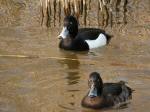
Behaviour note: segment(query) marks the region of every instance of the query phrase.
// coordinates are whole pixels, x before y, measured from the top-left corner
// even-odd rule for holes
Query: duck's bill
[[[95,85],[91,85],[90,92],[89,90],[88,96],[92,98],[97,96],[97,89],[93,86]]]
[[[65,39],[69,34],[69,32],[66,27],[63,27],[62,31],[58,37],[60,38],[58,39],[63,39],[61,38]]]
[[[60,35],[57,36],[58,39],[62,39],[62,36]]]

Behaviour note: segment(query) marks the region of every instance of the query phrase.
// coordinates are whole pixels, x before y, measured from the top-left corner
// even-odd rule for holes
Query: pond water
[[[88,52],[75,52],[60,50],[58,47],[59,40],[56,38],[60,29],[28,28],[15,27],[11,28],[0,28],[0,112],[101,112],[105,111],[112,112],[149,112],[150,106],[150,47],[145,47],[137,45],[133,42],[128,43],[136,46],[133,49],[128,47],[122,49],[119,45],[124,45],[122,41],[118,38],[117,42],[118,46],[115,44],[111,44],[102,48],[95,49]],[[94,71],[101,73],[101,77],[103,78],[104,82],[116,82],[122,80],[128,82],[128,85],[134,89],[133,98],[126,108],[120,109],[98,110],[89,110],[81,107],[80,104],[81,100],[88,90],[87,82],[89,74]]]

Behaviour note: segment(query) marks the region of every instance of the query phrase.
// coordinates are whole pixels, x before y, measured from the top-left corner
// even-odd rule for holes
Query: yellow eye
[[[71,25],[74,23],[70,22]]]

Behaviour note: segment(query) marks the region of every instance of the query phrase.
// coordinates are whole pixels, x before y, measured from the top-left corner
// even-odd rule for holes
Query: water
[[[103,110],[101,111],[118,112],[149,112],[150,98],[150,50],[149,41],[145,42],[146,43],[140,45],[135,43],[137,41],[130,41],[118,39],[112,39],[110,45],[87,52],[75,52],[60,50],[58,47],[59,40],[56,38],[60,29],[54,28],[56,29],[28,28],[16,27],[10,28],[0,28],[0,112],[100,112],[100,110],[95,111],[82,108],[80,105],[81,100],[86,93],[88,89],[87,82],[89,74],[94,71],[100,72],[104,82],[115,82],[120,80],[124,80],[128,82],[128,85],[134,89],[133,98],[130,103],[126,108],[122,109],[115,109]]]

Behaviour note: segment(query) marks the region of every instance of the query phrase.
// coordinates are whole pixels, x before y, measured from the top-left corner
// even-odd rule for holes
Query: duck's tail
[[[132,95],[133,91],[136,91],[126,85],[127,82],[123,81],[119,81],[121,82],[118,82],[118,84],[121,84],[122,92],[117,96],[115,97],[114,95],[114,106],[117,106],[118,108],[118,104],[120,106],[123,104],[121,103],[126,104],[128,102],[129,102],[130,99],[132,99]]]
[[[118,83],[127,87],[128,91],[130,91],[132,94],[133,90],[134,92],[135,90],[127,86],[126,84],[128,84],[128,82],[122,80],[118,82]]]
[[[113,36],[106,33],[105,33],[107,40],[107,44],[109,44],[111,39],[112,39]]]

